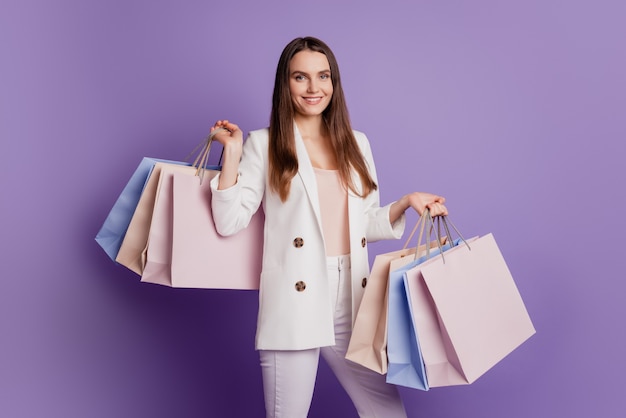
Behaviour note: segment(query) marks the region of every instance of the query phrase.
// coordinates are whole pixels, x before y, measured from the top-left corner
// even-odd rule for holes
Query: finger
[[[233,132],[240,129],[239,128],[237,124],[232,123],[227,120],[219,120],[213,125],[217,128],[222,128],[227,130],[231,132]]]
[[[431,213],[431,216],[443,216],[447,215],[447,209],[442,204],[434,202],[429,205],[428,206]]]
[[[238,125],[234,124],[227,121],[225,125],[223,126],[227,129],[232,132],[239,130],[239,129]]]

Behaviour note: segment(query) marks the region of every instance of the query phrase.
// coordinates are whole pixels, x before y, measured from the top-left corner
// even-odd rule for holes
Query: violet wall
[[[110,261],[92,238],[142,156],[181,159],[205,136],[216,118],[230,118],[246,131],[267,125],[274,69],[282,47],[294,37],[309,34],[326,40],[338,56],[354,126],[368,134],[375,154],[384,203],[415,189],[445,194],[453,220],[467,236],[494,232],[537,328],[537,334],[472,385],[423,391],[402,390],[411,417],[527,418],[532,417],[623,417],[626,410],[625,259],[620,243],[625,231],[624,166],[626,127],[626,3],[620,0],[432,1],[314,1],[85,1],[2,0],[0,4],[0,281],[0,417],[263,417],[261,377],[253,344],[257,301],[254,292],[181,290],[138,283],[138,277]],[[356,417],[351,404],[323,363],[310,417]],[[373,253],[398,249],[402,242],[373,243]]]

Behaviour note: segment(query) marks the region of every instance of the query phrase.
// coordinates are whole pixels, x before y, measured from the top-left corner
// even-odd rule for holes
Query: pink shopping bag
[[[193,287],[206,287],[218,289],[232,289],[253,290],[259,288],[262,259],[264,216],[260,210],[252,217],[248,226],[236,234],[228,237],[220,236],[216,231],[211,212],[211,191],[207,172],[201,184],[198,177],[182,173],[173,173],[173,237],[172,260],[172,282],[183,282]],[[211,179],[215,174],[208,175]]]
[[[261,211],[254,215],[248,227],[232,237],[221,237],[215,230],[210,208],[210,180],[220,171],[213,169],[205,169],[201,184],[195,167],[186,167],[162,165],[156,195],[145,255],[145,265],[142,275],[142,281],[173,287],[187,288],[240,289],[258,289],[260,274],[263,237],[263,216]]]
[[[413,322],[422,353],[429,387],[446,386],[472,383],[535,333],[534,327],[510,272],[492,234],[488,234],[459,245],[430,260],[405,273],[405,281],[408,291]]]

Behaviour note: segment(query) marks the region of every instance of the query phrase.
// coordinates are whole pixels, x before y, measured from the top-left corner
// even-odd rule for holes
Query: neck
[[[314,139],[322,137],[325,135],[325,129],[321,115],[318,117],[296,117],[294,120],[301,135],[303,139]]]

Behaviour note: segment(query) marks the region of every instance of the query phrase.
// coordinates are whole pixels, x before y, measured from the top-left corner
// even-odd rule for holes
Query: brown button
[[[294,247],[299,248],[301,248],[304,244],[304,242],[302,238],[300,237],[296,237],[293,241],[293,243]]]
[[[305,290],[306,286],[305,282],[301,281],[297,281],[299,282],[296,282],[295,287],[298,292],[301,292]]]
[[[363,278],[362,281],[362,287],[365,288],[367,284],[367,278]]]
[[[365,237],[363,237],[361,241],[362,248],[363,247],[367,246],[366,245],[366,241],[367,242]]]

